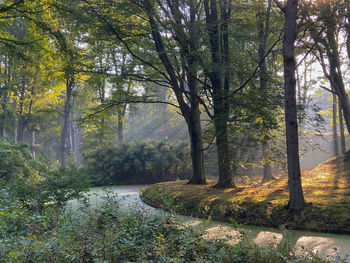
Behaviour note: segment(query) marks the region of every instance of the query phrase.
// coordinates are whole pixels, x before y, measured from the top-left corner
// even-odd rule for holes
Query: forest
[[[350,57],[350,0],[21,0],[0,0],[0,262],[350,262],[350,154],[348,150],[350,129],[349,73]],[[190,217],[184,221],[178,215],[190,216],[207,225],[213,220],[227,222],[239,237],[233,245],[230,238],[205,238],[210,231],[189,226]],[[262,227],[259,233],[271,231],[282,236],[280,243],[270,246],[257,244],[246,226]],[[297,230],[307,231],[301,238],[318,232],[338,234],[333,236],[320,236],[313,247],[304,246],[300,238],[288,239]],[[326,238],[330,243],[345,239],[342,246],[320,246]]]

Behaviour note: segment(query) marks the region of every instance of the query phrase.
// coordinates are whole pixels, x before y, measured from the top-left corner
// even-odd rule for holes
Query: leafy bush
[[[167,140],[153,141],[136,142],[114,146],[99,148],[85,154],[85,167],[86,171],[89,175],[90,181],[95,185],[126,184],[139,184],[152,183],[172,180],[189,178],[191,172],[190,163],[190,156],[188,147],[185,143],[171,142]]]
[[[9,180],[15,175],[18,177],[28,177],[33,174],[33,166],[34,164],[30,153],[29,148],[26,144],[14,144],[10,143],[0,140],[0,179],[5,180]]]
[[[21,215],[17,219],[1,221],[0,226],[0,262],[48,262],[52,263],[77,262],[201,262],[244,262],[248,263],[281,262],[324,262],[313,255],[309,257],[296,256],[291,253],[271,247],[260,247],[244,239],[238,245],[230,245],[224,240],[207,240],[201,237],[201,233],[180,224],[173,215],[162,213],[146,214],[139,210],[132,210],[123,215],[119,212],[118,205],[114,198],[106,198],[105,203],[97,209],[92,209],[89,205],[80,207],[55,210],[45,208],[43,215],[38,214],[23,207],[16,207]],[[6,214],[7,217],[16,217],[8,211],[8,207],[0,201],[0,215]],[[8,231],[12,225],[27,226],[26,228],[16,228],[16,231]]]
[[[16,201],[16,205],[24,206],[33,210],[42,211],[44,206],[49,204],[58,207],[63,207],[69,200],[80,197],[87,187],[78,169],[74,168],[69,168],[52,169],[45,163],[39,160],[34,160],[31,155],[27,145],[23,144],[16,144],[5,142],[0,140],[0,191],[2,191]],[[5,198],[3,201],[9,199]]]

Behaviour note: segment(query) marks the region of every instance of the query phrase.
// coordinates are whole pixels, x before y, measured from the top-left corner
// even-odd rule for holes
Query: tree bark
[[[21,142],[23,141],[24,135],[25,122],[24,109],[25,84],[23,82],[22,85],[20,92],[19,103],[19,113],[18,130],[18,141]]]
[[[121,143],[123,143],[124,140],[123,135],[124,116],[125,110],[125,106],[123,105],[118,108],[118,125],[117,129],[118,133],[118,141]],[[120,108],[121,107],[123,108]]]
[[[63,124],[61,133],[60,150],[60,157],[61,165],[62,167],[66,167],[67,141],[68,132],[69,124],[69,118],[71,105],[71,101],[72,91],[74,84],[74,77],[70,77],[66,79],[66,99],[64,107],[64,109]]]
[[[295,47],[296,31],[296,22],[298,10],[298,0],[288,0],[285,10],[285,18],[286,22],[283,43],[284,73],[285,101],[285,114],[286,136],[287,152],[288,174],[289,198],[288,208],[292,210],[298,210],[302,209],[305,203],[302,187],[300,165],[299,158],[298,127],[296,103],[296,81],[295,76],[296,64],[294,51]]]
[[[267,89],[267,65],[265,57],[267,41],[269,32],[269,26],[271,7],[271,0],[269,0],[266,12],[264,16],[265,11],[261,10],[258,14],[258,29],[259,47],[258,49],[259,61],[263,61],[262,62],[259,68],[260,74],[260,87],[264,95]],[[263,177],[261,183],[265,183],[275,179],[272,174],[272,170],[271,165],[269,159],[269,147],[268,136],[264,136],[264,137],[261,143],[262,150],[263,168]],[[262,133],[266,134],[270,132],[268,129],[264,128]],[[264,5],[261,7],[265,9]]]
[[[35,142],[35,131],[33,128],[31,131],[30,144],[30,148],[32,155],[33,159],[36,159],[36,155]]]
[[[189,182],[191,184],[206,184],[206,178],[204,172],[204,158],[203,149],[202,134],[202,130],[200,120],[200,114],[199,107],[195,107],[195,110],[192,110],[190,119],[188,122],[188,127],[190,138],[191,155],[193,172],[192,177]]]
[[[228,130],[229,110],[228,93],[230,86],[230,60],[228,21],[231,15],[231,3],[226,1],[220,2],[221,12],[221,19],[219,19],[217,5],[217,0],[205,0],[204,5],[206,20],[206,25],[209,41],[212,69],[208,74],[211,84],[213,100],[214,116],[214,121],[218,159],[219,179],[215,187],[222,188],[228,188],[235,187],[231,171],[231,158],[228,143]]]
[[[346,146],[344,130],[344,126],[342,110],[340,104],[338,103],[339,120],[340,134],[341,149],[341,153],[344,154],[346,151]]]
[[[337,125],[337,98],[336,94],[333,93],[333,113],[332,127],[333,143],[333,152],[334,156],[338,156],[339,155],[338,146],[338,142]]]
[[[6,139],[6,127],[5,129],[7,118],[7,111],[6,102],[3,101],[2,103],[2,107],[3,113],[1,125],[1,139],[4,141],[6,141],[7,137]],[[4,101],[4,98],[3,99]]]

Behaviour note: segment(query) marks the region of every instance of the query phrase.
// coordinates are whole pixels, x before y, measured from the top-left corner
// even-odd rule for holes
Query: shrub
[[[33,161],[30,153],[29,148],[26,144],[14,144],[0,140],[0,179],[5,180],[10,180],[13,176],[22,177],[28,177],[33,174]]]
[[[99,148],[87,153],[84,158],[85,168],[91,182],[94,185],[127,184],[142,184],[173,180],[178,179],[184,179],[189,178],[191,172],[190,165],[190,158],[188,146],[185,143],[171,142],[167,140],[151,141],[136,142],[114,146]]]

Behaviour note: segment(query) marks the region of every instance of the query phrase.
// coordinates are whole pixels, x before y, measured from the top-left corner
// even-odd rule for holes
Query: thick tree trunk
[[[341,139],[340,137],[341,147],[341,154],[344,154],[346,151],[346,146],[344,130],[344,126],[342,110],[340,105],[338,102],[339,119],[340,135]]]
[[[192,176],[188,184],[206,184],[206,180],[204,172],[204,155],[202,139],[202,132],[200,120],[200,114],[199,107],[194,108],[196,109],[192,109],[190,121],[188,123],[188,128],[190,136],[191,155],[192,161],[192,170],[193,168]]]
[[[296,85],[295,72],[296,66],[294,50],[295,49],[294,45],[296,37],[296,23],[298,8],[298,0],[288,0],[285,10],[285,17],[286,21],[284,38],[283,43],[284,73],[285,99],[285,113],[286,135],[287,152],[288,174],[289,196],[289,209],[296,210],[302,209],[305,203],[302,187],[299,157],[298,132],[298,127],[296,103]]]
[[[233,180],[233,176],[231,174],[231,170],[230,163],[231,165],[230,157],[230,153],[228,145],[227,132],[227,122],[219,119],[214,120],[215,125],[216,137],[217,153],[218,157],[219,179],[215,187],[220,188],[231,188],[236,187]]]
[[[65,102],[64,109],[63,124],[61,133],[60,150],[60,158],[61,166],[64,167],[66,166],[66,161],[67,147],[66,143],[67,143],[68,130],[69,126],[69,118],[71,105],[71,101],[72,91],[74,83],[74,77],[70,77],[72,78],[66,79],[66,100]]]
[[[333,93],[333,116],[332,125],[333,145],[333,152],[334,156],[338,156],[339,155],[338,146],[338,142],[337,125],[337,98],[336,94]]]
[[[211,83],[213,97],[214,121],[218,159],[219,176],[219,180],[215,187],[226,188],[235,187],[231,171],[231,161],[227,135],[228,130],[229,110],[228,92],[230,85],[230,63],[229,38],[228,21],[231,15],[231,2],[223,2],[219,3],[221,12],[218,12],[217,4],[216,0],[211,1],[205,0],[204,5],[206,20],[206,26],[209,39],[211,60],[211,70],[208,75]],[[221,15],[221,19],[219,19],[219,15]]]

